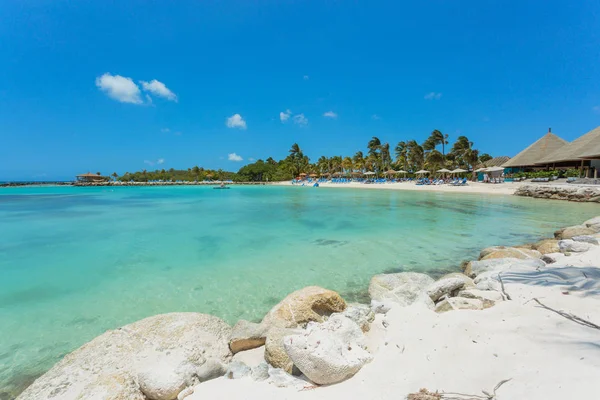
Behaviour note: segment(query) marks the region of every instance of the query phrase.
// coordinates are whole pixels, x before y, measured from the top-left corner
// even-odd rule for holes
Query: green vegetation
[[[509,177],[518,178],[534,179],[535,178],[550,178],[555,177],[562,178],[575,177],[579,177],[580,171],[577,169],[569,169],[565,170],[557,170],[543,171],[521,172],[509,175]]]
[[[389,143],[382,143],[378,137],[374,137],[368,142],[366,155],[360,150],[351,156],[321,156],[313,164],[296,142],[292,145],[286,158],[277,161],[270,157],[265,160],[260,160],[244,166],[238,172],[216,171],[195,166],[186,170],[168,170],[142,171],[131,173],[127,172],[120,177],[115,173],[110,176],[121,181],[194,181],[215,180],[252,181],[275,181],[290,180],[302,173],[320,175],[337,173],[347,175],[356,172],[372,171],[379,175],[390,169],[412,172],[422,169],[433,171],[443,168],[456,168],[471,169],[478,164],[491,158],[490,154],[484,154],[480,157],[472,142],[465,136],[459,136],[448,151],[448,135],[436,130],[421,144],[414,140],[400,141],[393,149],[395,160]]]

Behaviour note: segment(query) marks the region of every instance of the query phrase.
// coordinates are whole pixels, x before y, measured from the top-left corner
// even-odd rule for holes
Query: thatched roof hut
[[[501,166],[506,168],[515,167],[530,167],[538,165],[542,160],[546,158],[551,154],[559,150],[569,143],[568,142],[552,133],[549,128],[549,132],[528,147],[509,160]]]
[[[485,168],[502,166],[506,163],[511,159],[509,156],[498,156],[476,166],[476,168]]]
[[[587,159],[600,159],[600,127],[597,127],[584,135],[551,153],[539,160],[538,164],[550,164],[579,161]]]
[[[98,182],[103,181],[108,179],[109,178],[96,174],[94,174],[90,172],[82,174],[76,176],[77,181],[84,182]]]

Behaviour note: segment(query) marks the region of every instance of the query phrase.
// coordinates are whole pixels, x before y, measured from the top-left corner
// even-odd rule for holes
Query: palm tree
[[[435,129],[431,134],[429,139],[433,142],[435,146],[439,145],[440,143],[442,146],[442,155],[445,156],[445,147],[448,143],[447,138],[448,140],[448,135],[446,134],[442,134],[440,130]]]
[[[369,141],[367,146],[369,150],[368,153],[370,155],[377,153],[378,150],[380,149],[381,143],[380,139],[374,136],[373,136],[371,140]]]
[[[365,167],[365,163],[364,156],[362,151],[357,151],[354,156],[353,159],[353,165],[354,169],[358,171],[362,171]]]
[[[193,174],[195,175],[195,179],[198,180],[198,177],[200,172],[200,168],[198,166],[194,166],[192,169]]]
[[[320,173],[323,174],[327,173],[329,170],[329,161],[327,157],[323,156],[321,156],[318,160],[316,166],[317,164],[317,168]]]
[[[389,165],[391,161],[390,148],[389,143],[386,143],[380,146],[380,152],[381,166],[382,166],[381,170],[389,169]]]
[[[296,143],[294,143],[291,147],[289,151],[290,155],[294,158],[303,156],[303,154],[298,144]]]
[[[473,148],[473,142],[468,140],[467,136],[459,136],[453,146],[451,151],[455,156],[459,164],[469,169],[475,166],[479,159],[479,151]],[[475,177],[475,172],[473,172],[473,177]]]
[[[375,153],[371,154],[369,154],[365,160],[365,167],[367,171],[376,172],[378,171],[379,159],[378,155]]]
[[[119,175],[115,172],[114,171],[112,175],[111,175],[114,179],[116,181]]]
[[[484,153],[479,156],[479,162],[481,163],[485,163],[487,161],[491,160],[493,158],[490,154],[486,153]]]
[[[343,158],[342,163],[342,167],[346,173],[352,172],[353,164],[352,158],[348,157]]]
[[[407,164],[407,158],[408,150],[407,143],[403,141],[401,141],[396,145],[395,150],[395,156],[396,154],[397,163],[401,165],[403,170],[407,170],[408,169]]]
[[[408,157],[407,157],[410,168],[414,171],[418,170],[423,168],[424,160],[424,148],[420,145],[414,140],[410,140],[407,144]]]
[[[441,168],[439,167],[443,167],[444,163],[444,158],[443,154],[439,152],[440,151],[433,149],[435,150],[433,150],[427,154],[426,163],[428,168],[430,168],[433,172]]]

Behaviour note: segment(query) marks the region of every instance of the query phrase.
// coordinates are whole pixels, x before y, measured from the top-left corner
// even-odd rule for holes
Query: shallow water
[[[214,314],[233,324],[238,319],[259,320],[269,308],[293,290],[313,284],[337,290],[350,300],[365,300],[369,278],[376,273],[409,270],[436,272],[457,269],[461,260],[475,257],[483,246],[502,244],[521,244],[550,234],[559,227],[578,223],[599,213],[598,205],[512,197],[423,192],[284,187],[234,187],[227,191],[201,187],[105,188],[27,187],[0,189],[0,392],[9,392],[53,365],[60,357],[106,330],[155,314],[176,311],[194,311]]]

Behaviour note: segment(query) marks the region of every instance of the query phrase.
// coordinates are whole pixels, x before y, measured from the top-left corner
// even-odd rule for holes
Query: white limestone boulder
[[[66,356],[45,374],[40,377],[18,397],[19,400],[70,399],[92,398],[88,394],[90,386],[94,391],[104,393],[102,398],[112,399],[129,398],[176,398],[178,389],[189,383],[195,382],[207,362],[214,361],[219,364],[228,361],[231,356],[228,344],[231,328],[217,317],[198,313],[172,313],[153,316],[105,333]],[[162,371],[158,376],[148,370]],[[129,397],[122,397],[125,389]]]
[[[598,216],[584,222],[583,225],[595,231],[596,232],[600,232],[600,216]]]
[[[317,384],[321,385],[338,383],[349,378],[361,369],[364,365],[372,360],[372,355],[364,349],[365,341],[362,331],[354,322],[341,315],[334,315],[326,322],[322,324],[310,324],[302,334],[289,336],[284,339],[284,347],[295,365],[308,379]]]
[[[369,285],[369,294],[372,299],[380,302],[391,301],[402,306],[407,306],[415,302],[418,298],[420,294],[424,292],[426,288],[434,282],[432,278],[425,274],[413,272],[403,272],[392,274],[381,274],[373,276]]]
[[[441,313],[449,311],[460,310],[481,310],[485,307],[482,301],[478,299],[467,298],[461,297],[455,297],[453,298],[447,298],[437,304],[435,310],[436,312]]]
[[[591,244],[595,245],[599,245],[599,241],[596,237],[588,235],[583,235],[585,236],[575,236],[571,239],[574,241],[578,242],[582,242]]]
[[[349,305],[341,314],[354,322],[360,327],[363,332],[368,332],[370,329],[370,324],[374,321],[375,317],[375,313],[369,305],[354,303]]]
[[[597,232],[594,229],[589,227],[584,223],[584,225],[578,225],[564,228],[559,230],[554,233],[556,239],[561,240],[572,239],[574,236],[591,235]]]
[[[584,252],[588,251],[593,248],[593,245],[589,243],[575,241],[571,239],[564,240],[559,240],[559,248],[562,253],[571,252]]]
[[[444,296],[447,295],[451,296],[456,293],[465,286],[465,280],[458,278],[447,278],[436,281],[427,288],[426,293],[434,303]]]
[[[476,277],[487,272],[499,272],[507,270],[519,269],[530,270],[534,270],[545,267],[546,263],[540,259],[536,258],[530,259],[502,258],[497,259],[490,259],[478,261],[472,261],[468,263],[464,273],[474,277]],[[476,278],[474,283],[477,283]]]
[[[531,249],[525,248],[510,247],[502,246],[496,246],[483,249],[480,253],[480,260],[496,259],[501,258],[512,258],[523,259],[540,258],[541,254],[539,251]]]
[[[287,296],[279,303],[271,309],[263,319],[261,324],[268,329],[272,327],[289,328],[303,327],[309,322],[324,322],[330,314],[344,311],[346,308],[346,303],[338,293],[334,291],[315,286],[311,286],[295,291]]]
[[[267,327],[263,324],[254,323],[244,320],[240,320],[233,326],[229,342],[229,346],[233,354],[243,351],[253,349],[264,345],[266,340]]]
[[[268,330],[265,346],[265,354],[264,352],[265,361],[275,368],[281,369],[290,374],[299,374],[294,369],[294,365],[284,347],[284,337],[301,333],[303,330],[296,328],[295,329],[289,328],[280,328],[276,327]]]

